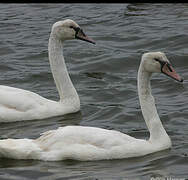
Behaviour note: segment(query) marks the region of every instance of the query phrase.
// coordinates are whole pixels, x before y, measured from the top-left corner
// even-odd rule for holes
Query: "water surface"
[[[93,38],[98,43],[94,45],[76,40],[66,42],[64,49],[64,55],[71,78],[78,92],[81,102],[81,112],[43,120],[6,123],[0,123],[0,138],[38,138],[41,132],[67,125],[76,125],[91,126],[117,130],[139,138],[148,138],[149,134],[142,116],[137,93],[137,73],[142,53],[150,51],[164,51],[179,74],[185,78],[183,85],[161,74],[154,74],[152,81],[153,95],[155,96],[158,112],[166,130],[172,140],[173,145],[171,150],[167,150],[142,157],[107,161],[84,162],[74,161],[46,162],[31,160],[22,160],[0,159],[0,180],[29,180],[34,179],[43,180],[50,179],[99,180],[121,180],[125,179],[136,180],[147,180],[153,177],[165,177],[188,178],[188,158],[187,154],[188,146],[188,90],[188,62],[187,44],[188,40],[187,30],[188,4],[138,4],[0,4],[0,84],[26,89],[37,93],[49,99],[58,100],[58,94],[52,77],[48,59],[47,45],[52,24],[59,20],[69,18],[74,20],[83,28],[87,35]]]

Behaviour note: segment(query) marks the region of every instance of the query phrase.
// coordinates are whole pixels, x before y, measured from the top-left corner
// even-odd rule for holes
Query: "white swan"
[[[177,73],[174,70],[170,64],[164,53],[158,52],[153,52],[151,53],[147,53],[142,56],[142,60],[138,72],[138,91],[141,108],[145,121],[150,133],[150,137],[149,140],[138,139],[114,130],[108,130],[100,128],[79,126],[71,126],[61,127],[56,130],[48,131],[44,133],[37,140],[27,139],[10,139],[0,140],[0,157],[19,159],[35,159],[49,161],[55,161],[69,159],[79,160],[84,161],[91,160],[114,159],[133,157],[141,156],[166,149],[171,148],[171,141],[164,128],[163,127],[157,112],[154,99],[151,93],[150,82],[150,77],[153,72],[162,72],[178,81],[182,82],[183,81]]]
[[[35,93],[25,90],[6,86],[0,85],[0,122],[9,122],[16,121],[37,119],[41,119],[54,116],[63,115],[68,113],[72,113],[80,110],[80,102],[79,97],[72,83],[67,70],[62,52],[63,44],[64,40],[77,39],[87,41],[91,43],[95,43],[94,41],[84,34],[81,28],[72,20],[68,19],[66,20],[57,22],[52,26],[52,30],[50,35],[48,49],[49,54],[49,58],[51,69],[56,85],[60,97],[60,101],[58,102],[47,99]]]

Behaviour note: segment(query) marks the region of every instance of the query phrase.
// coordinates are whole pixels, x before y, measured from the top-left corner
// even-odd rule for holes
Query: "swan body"
[[[27,120],[40,119],[46,118],[54,116],[64,115],[64,114],[76,112],[80,110],[80,102],[79,97],[72,83],[67,70],[62,51],[63,47],[63,41],[73,39],[78,39],[94,43],[94,41],[84,34],[81,28],[73,20],[67,19],[68,20],[60,21],[56,22],[52,27],[48,46],[49,58],[51,70],[53,75],[60,98],[58,102],[47,99],[33,92],[25,90],[7,86],[0,85],[0,122],[7,122]]]
[[[47,161],[56,161],[70,159],[84,161],[110,159],[117,159],[141,156],[166,149],[171,148],[171,140],[163,127],[157,112],[154,99],[151,93],[150,79],[152,72],[161,72],[181,82],[182,80],[172,67],[164,53],[158,52],[151,52],[143,55],[142,58],[138,73],[138,93],[143,115],[150,133],[150,140],[138,139],[114,130],[109,130],[100,128],[83,126],[70,126],[60,127],[55,130],[51,130],[44,133],[37,139],[10,139],[0,140],[0,157],[19,159],[35,159]]]
[[[79,100],[78,98],[68,99],[63,101],[63,103],[50,100],[30,91],[25,90],[7,86],[0,85],[0,121],[3,122],[9,122],[25,120],[40,119],[46,118],[50,116],[56,116],[65,114],[78,111],[80,106],[79,105]]]
[[[56,130],[46,131],[42,136],[35,140],[27,139],[8,139],[0,141],[0,157],[3,157],[17,159],[35,159],[47,161],[56,161],[68,159],[73,159],[83,161],[95,160],[110,159],[117,159],[140,156],[160,150],[161,147],[160,144],[153,144],[147,141],[140,139],[135,138],[114,130],[109,130],[98,128],[93,127],[75,126],[68,126],[64,127],[61,127]],[[163,144],[163,148],[168,148],[171,146]]]

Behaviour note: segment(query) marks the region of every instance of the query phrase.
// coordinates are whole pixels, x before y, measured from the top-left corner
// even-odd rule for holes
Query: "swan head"
[[[51,31],[53,35],[55,35],[58,39],[63,41],[65,40],[78,39],[89,42],[95,44],[95,42],[90,38],[86,35],[77,23],[70,19],[65,19],[67,20],[59,21],[53,24],[52,29],[52,31]]]
[[[148,53],[144,53],[142,57],[142,61],[145,71],[152,73],[162,73],[180,82],[183,82],[183,80],[175,71],[170,62],[167,58],[165,54],[162,52],[150,52]]]

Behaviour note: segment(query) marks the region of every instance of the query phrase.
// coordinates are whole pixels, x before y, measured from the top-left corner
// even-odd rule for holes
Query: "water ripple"
[[[78,92],[81,102],[81,112],[64,116],[35,121],[10,123],[1,123],[0,128],[0,138],[37,138],[42,132],[62,126],[69,125],[77,125],[92,126],[118,130],[137,138],[148,139],[149,134],[142,115],[138,99],[137,88],[137,73],[142,53],[150,51],[165,51],[176,70],[185,80],[182,85],[163,75],[153,75],[152,82],[153,94],[156,100],[159,115],[173,143],[172,149],[156,153],[143,157],[109,161],[89,162],[68,161],[58,162],[49,162],[0,159],[0,179],[36,179],[40,180],[51,179],[77,179],[81,180],[96,179],[118,179],[145,180],[154,177],[176,177],[187,178],[188,158],[187,160],[188,114],[187,92],[188,84],[187,43],[188,39],[187,32],[187,4],[150,4],[146,3],[112,4],[32,4],[1,4],[0,9],[0,67],[1,73],[0,80],[1,84],[30,90],[50,99],[58,100],[59,98],[49,66],[47,49],[49,34],[53,23],[61,19],[71,18],[80,24],[88,36],[92,37],[97,42],[96,46],[75,40],[65,43],[64,55],[71,78]]]

